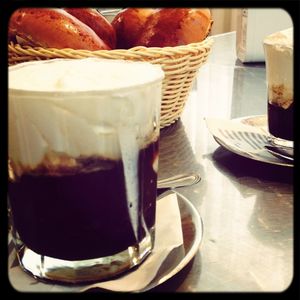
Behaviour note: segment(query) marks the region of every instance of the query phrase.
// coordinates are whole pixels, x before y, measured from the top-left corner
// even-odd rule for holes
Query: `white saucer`
[[[203,235],[203,225],[201,217],[196,209],[189,200],[179,193],[174,191],[176,194],[181,217],[181,221],[183,238],[183,245],[180,247],[175,249],[166,259],[160,268],[155,278],[143,291],[146,291],[152,289],[165,282],[169,279],[175,275],[180,271],[189,263],[199,250],[202,241]],[[160,196],[161,197],[173,192],[173,191],[168,191]]]
[[[271,164],[292,167],[294,162],[278,158],[265,150],[265,145],[269,144],[268,140],[267,121],[267,115],[258,115],[256,116],[251,116],[229,120],[210,118],[206,118],[206,122],[209,130],[218,144],[219,144],[228,150],[239,155],[255,160]]]
[[[173,249],[165,259],[159,268],[157,273],[151,282],[146,287],[141,290],[136,290],[133,292],[143,292],[152,289],[165,282],[184,268],[193,258],[199,249],[203,236],[203,226],[201,218],[195,207],[191,203],[189,200],[177,192],[169,190],[159,196],[157,200],[158,201],[171,193],[176,193],[181,222],[183,241],[182,245]],[[39,282],[24,272],[19,265],[10,235],[9,238],[8,252],[9,256],[8,263],[8,272],[10,280],[16,289],[22,291],[29,291],[48,292],[52,290],[52,285],[41,282]],[[81,287],[65,287],[60,287],[60,291],[65,288],[65,291],[70,292],[90,291],[83,286]],[[93,288],[92,291],[97,291],[98,288]],[[99,289],[100,291],[104,289]]]

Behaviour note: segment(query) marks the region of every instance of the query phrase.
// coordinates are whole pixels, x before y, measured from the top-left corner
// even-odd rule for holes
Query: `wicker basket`
[[[170,125],[179,119],[186,102],[190,90],[199,67],[205,63],[211,50],[213,39],[210,37],[199,43],[194,43],[187,45],[172,47],[162,47],[164,48],[153,47],[149,48],[145,47],[136,47],[126,50],[122,49],[90,51],[86,50],[60,49],[23,46],[12,43],[8,45],[8,53],[9,65],[32,60],[40,60],[58,58],[74,58],[97,57],[111,59],[122,59],[136,61],[146,61],[155,64],[161,65],[165,74],[165,78],[163,82],[163,95],[161,107],[161,116],[160,127],[163,128]]]

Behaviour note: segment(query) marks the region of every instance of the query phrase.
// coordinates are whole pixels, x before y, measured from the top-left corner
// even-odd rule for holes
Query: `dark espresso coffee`
[[[283,108],[275,104],[268,102],[268,120],[269,132],[274,136],[282,139],[289,140],[293,140],[293,115],[294,107],[293,103],[286,109]]]
[[[138,215],[137,236],[134,231],[132,221],[129,213],[132,208],[131,200],[127,196],[123,162],[94,158],[88,158],[81,162],[85,169],[69,170],[65,169],[59,174],[52,175],[39,172],[24,173],[17,181],[9,183],[9,198],[13,215],[14,226],[24,244],[38,254],[71,261],[88,259],[113,255],[122,251],[133,245],[138,244],[145,236],[147,232],[153,229],[155,221],[156,183],[157,174],[152,165],[158,154],[158,142],[156,141],[139,151],[138,168]]]

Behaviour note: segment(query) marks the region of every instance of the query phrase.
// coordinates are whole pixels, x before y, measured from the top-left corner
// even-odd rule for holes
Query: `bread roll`
[[[91,50],[110,49],[108,45],[88,26],[73,16],[62,9],[50,8],[22,8],[15,11],[12,15],[9,22],[9,38],[14,39],[18,38],[28,45],[35,46],[39,46],[47,48],[51,47],[59,49],[66,48]]]
[[[201,8],[172,8],[152,9],[148,8],[144,9],[138,8],[127,8],[119,13],[114,19],[112,24],[116,31],[117,39],[117,48],[124,48],[126,49],[137,46],[156,47],[176,46],[185,45],[196,42],[200,42],[207,37],[211,29],[213,22],[210,11],[209,9]]]
[[[113,50],[116,46],[116,34],[114,29],[110,22],[103,16],[101,14],[99,11],[93,8],[64,8],[65,10],[66,11],[87,25],[93,30],[94,30],[97,35]]]
[[[145,25],[144,30],[142,30],[140,35],[135,42],[138,45],[149,47],[160,47],[186,45],[192,43],[203,41],[209,34],[213,22],[211,18],[210,9],[170,8],[161,9],[150,15]]]
[[[118,13],[114,18],[112,22],[112,26],[113,26],[116,32],[117,43],[116,47],[120,49],[128,49],[138,44],[136,42],[140,36],[142,31],[148,18],[152,13],[156,11],[156,9],[146,8],[126,8]]]

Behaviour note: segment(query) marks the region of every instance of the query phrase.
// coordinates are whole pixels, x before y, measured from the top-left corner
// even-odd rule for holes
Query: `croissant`
[[[19,8],[10,16],[8,36],[10,40],[16,40],[27,45],[44,47],[46,48],[51,47],[59,49],[66,48],[92,50],[97,50],[104,49],[109,50],[110,48],[90,27],[64,10],[55,8]]]

